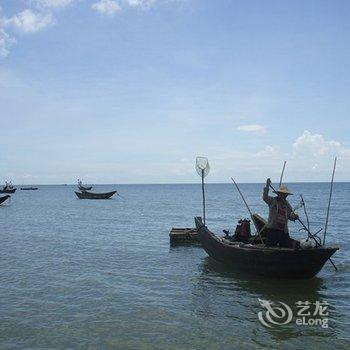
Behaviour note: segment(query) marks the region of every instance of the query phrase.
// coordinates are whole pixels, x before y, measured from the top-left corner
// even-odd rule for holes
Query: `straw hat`
[[[282,193],[290,195],[294,194],[292,193],[288,190],[287,186],[281,186],[277,191],[278,193]]]

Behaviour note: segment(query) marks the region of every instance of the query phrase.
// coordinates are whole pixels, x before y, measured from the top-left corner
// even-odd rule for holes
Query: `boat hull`
[[[19,188],[22,190],[37,190],[39,189],[35,187],[32,187],[28,188]]]
[[[4,189],[0,190],[0,193],[15,193],[16,189],[16,188],[12,189]]]
[[[6,196],[0,197],[0,205],[4,202],[9,198],[12,196],[7,195]]]
[[[79,199],[108,199],[112,197],[116,192],[117,191],[114,191],[106,193],[93,193],[85,191],[81,192],[75,192],[75,193]]]
[[[314,277],[322,268],[326,262],[339,248],[335,247],[323,247],[304,249],[298,249],[271,247],[267,247],[263,245],[230,244],[223,241],[207,229],[203,224],[201,218],[196,217],[195,221],[201,244],[204,249],[211,258],[224,264],[234,270],[245,272],[251,274],[277,278],[285,278],[304,279]]]

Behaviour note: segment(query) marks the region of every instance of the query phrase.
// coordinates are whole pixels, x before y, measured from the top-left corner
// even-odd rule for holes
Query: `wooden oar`
[[[321,246],[314,236],[310,231],[308,228],[298,216],[298,218],[297,220],[303,227],[308,234],[309,238],[311,238],[315,241],[316,245],[316,247],[320,247]],[[330,257],[329,260],[332,264],[336,271],[337,271],[337,268],[331,259]],[[271,183],[269,185],[273,191],[277,194],[277,192],[274,188]],[[288,205],[290,209],[294,215],[297,215],[291,207],[292,206]]]

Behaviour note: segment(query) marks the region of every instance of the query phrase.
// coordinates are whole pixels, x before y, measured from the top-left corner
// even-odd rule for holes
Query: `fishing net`
[[[209,173],[210,169],[210,168],[208,160],[206,157],[197,157],[196,159],[196,163],[195,167],[197,172],[199,176],[202,176],[202,173],[205,178]]]

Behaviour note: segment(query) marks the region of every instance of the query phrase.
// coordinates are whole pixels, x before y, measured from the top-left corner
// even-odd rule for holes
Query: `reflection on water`
[[[247,336],[249,331],[255,344],[267,346],[271,339],[279,343],[287,341],[291,344],[308,344],[313,347],[315,343],[325,342],[329,344],[333,342],[337,335],[335,325],[340,322],[347,315],[338,311],[336,306],[327,296],[327,283],[322,278],[318,277],[306,280],[271,279],[257,276],[253,276],[231,270],[224,265],[206,256],[199,266],[200,273],[197,282],[194,286],[193,293],[195,297],[194,312],[199,315],[203,316],[224,317],[231,321],[227,324],[242,325],[242,315],[244,320],[244,326],[241,333]],[[313,303],[317,301],[327,301],[331,304],[328,308],[331,320],[327,329],[317,326],[303,326],[297,325],[293,322],[287,325],[266,328],[259,324],[257,314],[263,310],[259,303],[258,299],[284,302],[292,308],[293,312],[298,312],[294,304],[298,301],[309,301]],[[267,332],[270,337],[265,345],[263,338]],[[339,342],[340,348],[348,342]],[[303,336],[307,336],[310,341],[306,341]]]
[[[208,257],[206,257],[200,265],[199,267],[202,272],[201,277],[209,283],[214,283],[218,281],[233,285],[240,290],[260,298],[275,300],[278,298],[286,302],[296,300],[305,300],[310,299],[314,300],[322,298],[322,290],[327,288],[324,284],[322,278],[317,277],[310,279],[303,280],[279,279],[269,278],[258,276],[247,275],[238,271],[233,271],[222,264]]]

